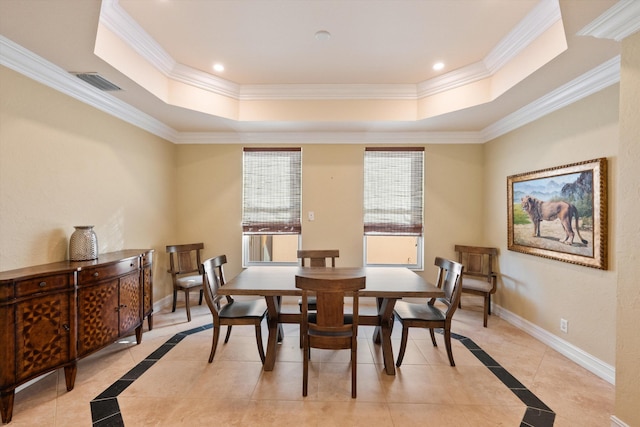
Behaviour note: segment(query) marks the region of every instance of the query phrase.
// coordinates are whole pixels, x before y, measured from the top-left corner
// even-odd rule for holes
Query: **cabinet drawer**
[[[68,288],[71,284],[71,274],[60,274],[56,275],[46,276],[34,279],[19,281],[16,282],[16,297],[21,297],[37,293]]]
[[[80,286],[120,276],[139,269],[139,258],[131,258],[129,259],[123,260],[113,264],[87,268],[82,270],[78,274],[78,285]]]
[[[8,282],[4,283],[0,283],[0,302],[7,300],[13,297],[14,293],[14,286],[12,282]]]

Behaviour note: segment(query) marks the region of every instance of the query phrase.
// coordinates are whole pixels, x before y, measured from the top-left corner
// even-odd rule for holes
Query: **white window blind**
[[[365,149],[364,168],[364,235],[398,235],[421,236],[423,231],[423,168],[424,148],[419,147],[401,148],[389,148],[376,147]]]
[[[243,206],[242,225],[244,234],[301,234],[301,148],[244,148],[243,157]]]

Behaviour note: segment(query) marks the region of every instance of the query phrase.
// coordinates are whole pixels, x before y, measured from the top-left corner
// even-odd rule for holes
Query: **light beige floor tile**
[[[433,347],[427,330],[411,329],[405,358],[395,377],[384,374],[381,345],[373,343],[374,327],[359,327],[358,398],[351,399],[349,351],[314,351],[310,364],[309,397],[302,398],[302,351],[299,347],[299,325],[283,325],[285,340],[278,344],[275,370],[265,373],[259,360],[253,327],[234,327],[229,343],[223,345],[224,327],[214,362],[207,364],[213,331],[205,330],[187,336],[119,395],[118,400],[126,426],[288,426],[463,426],[483,427],[519,425],[524,414],[524,404],[510,391],[459,341],[452,340],[456,367],[450,367],[441,334],[435,334],[439,347]],[[452,331],[471,339],[557,413],[555,426],[608,426],[613,409],[615,388],[498,317],[490,316],[488,328],[482,327],[482,299],[464,296],[463,306],[454,316]],[[78,362],[78,370],[74,390],[66,392],[63,369],[16,394],[12,426],[78,426],[91,424],[90,402],[174,335],[211,323],[211,315],[205,303],[200,307],[194,297],[191,322],[187,322],[183,301],[179,300],[176,313],[166,308],[154,314],[154,329],[144,332],[141,345],[136,345],[134,337],[128,337]],[[401,326],[396,322],[391,336],[395,358],[400,344]],[[298,312],[297,298],[285,299],[285,311]],[[361,304],[361,311],[376,313],[373,301]],[[265,346],[268,333],[265,321],[262,328]]]
[[[475,427],[475,425],[468,422],[464,414],[456,405],[446,404],[391,403],[389,407],[394,426],[413,427],[427,427],[431,426],[436,427],[445,426],[468,427]]]

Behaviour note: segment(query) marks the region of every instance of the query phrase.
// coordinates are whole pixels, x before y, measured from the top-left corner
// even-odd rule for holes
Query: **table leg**
[[[395,369],[394,358],[392,348],[391,336],[394,318],[393,311],[396,300],[396,298],[377,298],[378,314],[380,321],[380,326],[376,327],[373,338],[374,342],[382,345],[383,357],[385,372],[389,375],[395,375]]]
[[[275,363],[277,342],[282,332],[282,329],[279,323],[279,314],[280,310],[279,297],[265,296],[268,312],[268,337],[265,361],[263,368],[266,371],[273,371]]]

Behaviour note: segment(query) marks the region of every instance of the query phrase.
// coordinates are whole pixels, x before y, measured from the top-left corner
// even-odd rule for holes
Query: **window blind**
[[[388,148],[377,147],[365,149],[364,168],[364,235],[410,235],[421,236],[423,229],[423,168],[424,148],[419,147],[403,148]]]
[[[243,157],[243,209],[242,220],[243,234],[301,234],[301,148],[244,148]]]

